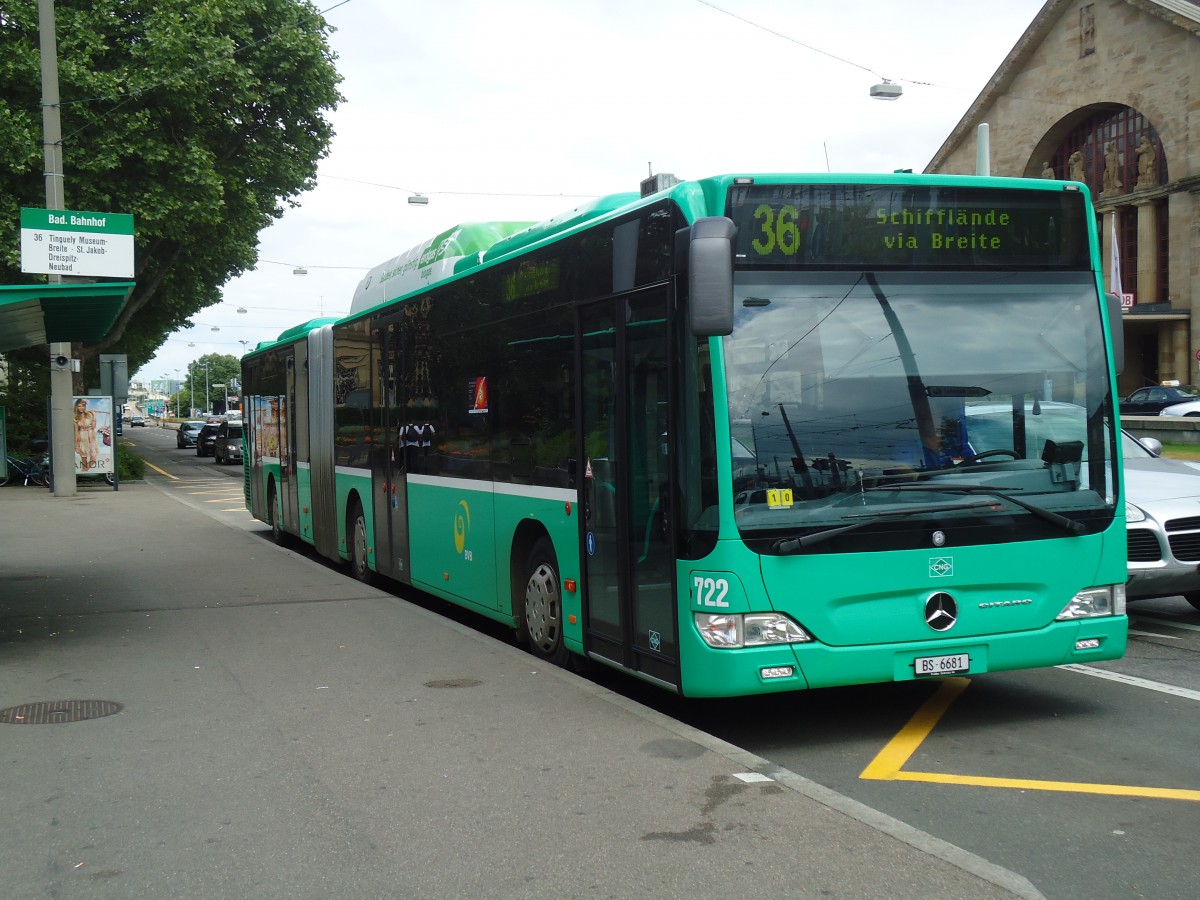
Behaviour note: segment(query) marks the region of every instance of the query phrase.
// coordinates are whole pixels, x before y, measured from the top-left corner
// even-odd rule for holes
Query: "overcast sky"
[[[194,316],[195,327],[171,335],[136,380],[185,377],[188,362],[210,352],[235,354],[312,317],[347,313],[354,288],[366,270],[458,223],[481,221],[539,221],[601,195],[636,189],[651,168],[687,179],[734,172],[888,172],[898,168],[922,170],[1043,5],[1043,0],[839,0],[594,0],[451,0],[421,4],[391,0],[317,0],[331,25],[345,101],[332,116],[336,136],[319,169],[318,187],[260,236],[260,265],[224,286],[224,302]],[[890,103],[870,98],[870,87],[884,79],[901,84],[904,96]],[[410,191],[428,195],[428,205],[409,205]]]

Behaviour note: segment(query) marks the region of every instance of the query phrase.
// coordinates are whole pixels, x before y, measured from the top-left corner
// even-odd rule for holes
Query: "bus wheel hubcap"
[[[355,520],[354,537],[354,563],[357,569],[361,570],[366,568],[366,547],[365,524],[361,518]]]
[[[534,570],[528,581],[525,598],[525,612],[528,632],[530,639],[535,645],[544,650],[551,650],[557,641],[559,624],[559,599],[556,579],[553,571],[547,564],[541,564]]]

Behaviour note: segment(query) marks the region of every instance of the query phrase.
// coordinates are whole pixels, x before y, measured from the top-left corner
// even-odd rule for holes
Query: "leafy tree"
[[[109,336],[99,343],[74,345],[73,354],[84,362],[75,390],[99,383],[98,353],[126,352],[131,373],[149,360],[168,334],[191,323],[190,317],[221,300],[221,285],[255,265],[258,234],[314,185],[317,164],[327,153],[333,132],[326,115],[341,101],[327,23],[309,0],[56,0],[66,207],[75,209],[132,213],[135,218],[135,289]],[[0,0],[0,283],[16,284],[42,279],[19,272],[19,208],[44,206],[40,64],[37,3]],[[43,346],[8,354],[21,382],[38,381],[45,397],[47,349]],[[10,391],[0,401],[17,407],[30,395]],[[40,399],[27,412],[41,416]]]
[[[233,396],[239,393],[233,386],[241,381],[241,361],[234,355],[209,353],[188,364],[187,376],[180,393],[183,399],[182,405],[177,404],[176,409],[187,410],[193,405],[191,397],[195,397],[195,406],[199,408],[204,406],[206,384],[211,408],[211,401],[224,398],[224,389],[212,389],[212,384],[222,384],[229,385],[229,394]]]

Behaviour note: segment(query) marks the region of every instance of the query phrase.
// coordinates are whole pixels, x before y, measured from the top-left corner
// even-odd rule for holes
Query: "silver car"
[[[1162,443],[1152,438],[1138,439],[1122,431],[1122,447],[1127,523],[1128,569],[1127,600],[1182,595],[1194,607],[1200,610],[1200,466],[1178,460],[1161,458]],[[1026,454],[1031,454],[1046,440],[1070,440],[1084,429],[1084,410],[1073,404],[1045,400],[1036,409],[1027,405]],[[965,409],[975,450],[1012,445],[1011,414],[1006,406],[987,403],[970,405]]]
[[[1177,403],[1167,407],[1160,411],[1159,415],[1167,417],[1200,417],[1200,401],[1184,401],[1186,402]]]
[[[1136,439],[1123,433],[1124,474],[1125,478],[1129,578],[1127,584],[1127,599],[1181,595],[1194,607],[1200,611],[1200,468],[1183,461],[1160,458],[1161,444],[1153,438]]]

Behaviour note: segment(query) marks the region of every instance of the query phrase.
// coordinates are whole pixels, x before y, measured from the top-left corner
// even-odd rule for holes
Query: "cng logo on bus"
[[[465,560],[471,561],[473,557],[472,550],[466,549],[466,541],[470,528],[470,512],[468,503],[464,500],[460,500],[454,519],[454,541],[457,553],[463,556]]]

